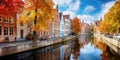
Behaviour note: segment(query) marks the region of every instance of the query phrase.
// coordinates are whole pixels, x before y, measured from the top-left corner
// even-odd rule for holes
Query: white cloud
[[[93,16],[84,14],[85,15],[78,15],[77,17],[81,19],[79,20],[83,20],[87,23],[89,23],[89,24],[94,22],[95,18]]]
[[[71,4],[72,0],[53,0],[54,3],[58,5],[64,6],[65,5],[69,5],[70,2]]]
[[[63,13],[64,15],[69,14],[70,14],[70,17],[71,19],[75,17],[76,16],[75,11],[76,13],[79,9],[80,5],[80,0],[76,0],[75,2],[72,2],[72,0],[53,0],[55,4],[57,4],[58,5],[66,8],[65,12],[64,10]],[[62,9],[61,8],[61,10],[62,10]]]
[[[69,6],[68,10],[75,11],[77,11],[79,9],[80,5],[80,0],[78,0],[74,3],[71,3]]]
[[[83,12],[84,12],[88,13],[93,11],[94,10],[96,9],[92,6],[88,6],[90,5],[86,6]]]
[[[100,12],[100,13],[97,14],[98,17],[96,18],[98,19],[102,18],[100,17],[104,18],[104,16],[115,3],[115,1],[112,1],[108,2],[104,4],[102,4],[101,8],[102,8]]]

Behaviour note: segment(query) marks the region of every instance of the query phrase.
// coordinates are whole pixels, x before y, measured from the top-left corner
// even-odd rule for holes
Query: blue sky
[[[75,17],[81,18],[80,19],[85,21],[87,23],[92,23],[96,20],[99,20],[100,18],[104,18],[104,14],[108,12],[110,7],[112,7],[114,5],[115,1],[116,0],[53,0],[56,6],[57,4],[59,7],[59,11],[66,15],[66,14],[70,14],[70,17],[71,19]]]

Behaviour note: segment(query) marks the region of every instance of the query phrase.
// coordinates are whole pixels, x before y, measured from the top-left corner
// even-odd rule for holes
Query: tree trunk
[[[33,40],[36,40],[37,38],[37,33],[34,29],[33,34]],[[34,25],[36,28],[37,19],[37,15],[35,15]],[[37,9],[36,8],[35,13],[37,13]]]

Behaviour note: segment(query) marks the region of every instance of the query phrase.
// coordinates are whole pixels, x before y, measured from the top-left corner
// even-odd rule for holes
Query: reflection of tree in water
[[[97,47],[102,50],[103,53],[101,54],[102,60],[120,60],[120,55],[114,51],[112,49],[102,42],[98,42]]]
[[[94,36],[90,36],[91,45],[92,44],[94,44]]]
[[[82,35],[78,37],[77,38],[74,43],[72,47],[72,51],[73,59],[76,60],[77,60],[80,55],[80,49],[81,47],[85,48],[83,46],[89,43],[90,42],[89,37],[88,35]]]
[[[72,49],[73,59],[77,60],[79,55],[80,55],[79,52],[80,52],[80,48],[79,39],[77,38],[73,45]]]

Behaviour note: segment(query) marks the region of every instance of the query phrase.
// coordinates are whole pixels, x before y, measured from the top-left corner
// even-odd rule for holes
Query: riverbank
[[[60,43],[71,40],[75,39],[76,36],[68,36],[66,37],[60,38],[58,39],[54,39],[41,41],[35,42],[31,41],[27,42],[23,42],[19,43],[20,42],[16,43],[13,44],[13,43],[7,45],[1,46],[0,47],[0,56],[4,56],[8,55],[22,52],[30,50],[44,47],[55,44]]]
[[[120,41],[114,38],[110,38],[103,35],[100,35],[100,37],[104,40],[117,47],[120,48]]]

